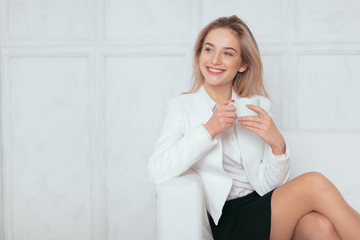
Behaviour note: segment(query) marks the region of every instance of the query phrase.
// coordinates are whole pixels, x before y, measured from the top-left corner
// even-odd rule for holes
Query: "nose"
[[[211,62],[213,65],[217,65],[220,64],[221,60],[220,58],[220,54],[218,53],[214,53],[212,56]]]

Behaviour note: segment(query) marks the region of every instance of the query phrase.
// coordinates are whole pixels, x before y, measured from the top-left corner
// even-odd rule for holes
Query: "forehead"
[[[217,28],[210,31],[205,38],[204,43],[208,42],[220,48],[225,47],[232,47],[236,49],[240,49],[240,43],[239,39],[237,35],[233,30],[225,28]]]

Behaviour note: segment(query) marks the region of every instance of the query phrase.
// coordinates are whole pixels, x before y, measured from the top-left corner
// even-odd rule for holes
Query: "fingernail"
[[[246,107],[251,107],[253,105],[249,104],[246,104]]]

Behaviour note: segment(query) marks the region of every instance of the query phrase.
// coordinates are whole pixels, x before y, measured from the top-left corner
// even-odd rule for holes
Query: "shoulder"
[[[168,106],[175,108],[179,110],[181,109],[188,108],[194,105],[195,102],[198,101],[199,97],[199,90],[198,92],[186,94],[181,94],[173,97],[167,100],[167,106],[170,107]]]
[[[177,120],[183,122],[184,119],[188,119],[191,114],[191,112],[196,112],[195,106],[199,105],[198,104],[194,104],[198,102],[199,96],[198,92],[194,92],[196,93],[186,94],[182,94],[172,97],[168,99],[167,100],[165,104],[164,115]]]

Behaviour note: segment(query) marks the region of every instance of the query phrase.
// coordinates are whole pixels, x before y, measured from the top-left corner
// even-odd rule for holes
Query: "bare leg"
[[[310,212],[301,218],[297,224],[295,230],[292,240],[341,240],[334,227],[332,223],[324,216],[316,212]]]
[[[342,240],[360,240],[360,217],[345,201],[339,192],[333,184],[321,174],[313,172],[301,175],[276,189],[273,193],[271,204],[272,213],[271,220],[271,228],[270,239],[277,240],[287,240],[291,239],[295,231],[296,223],[305,215],[313,211],[315,211],[321,214],[331,221]]]

